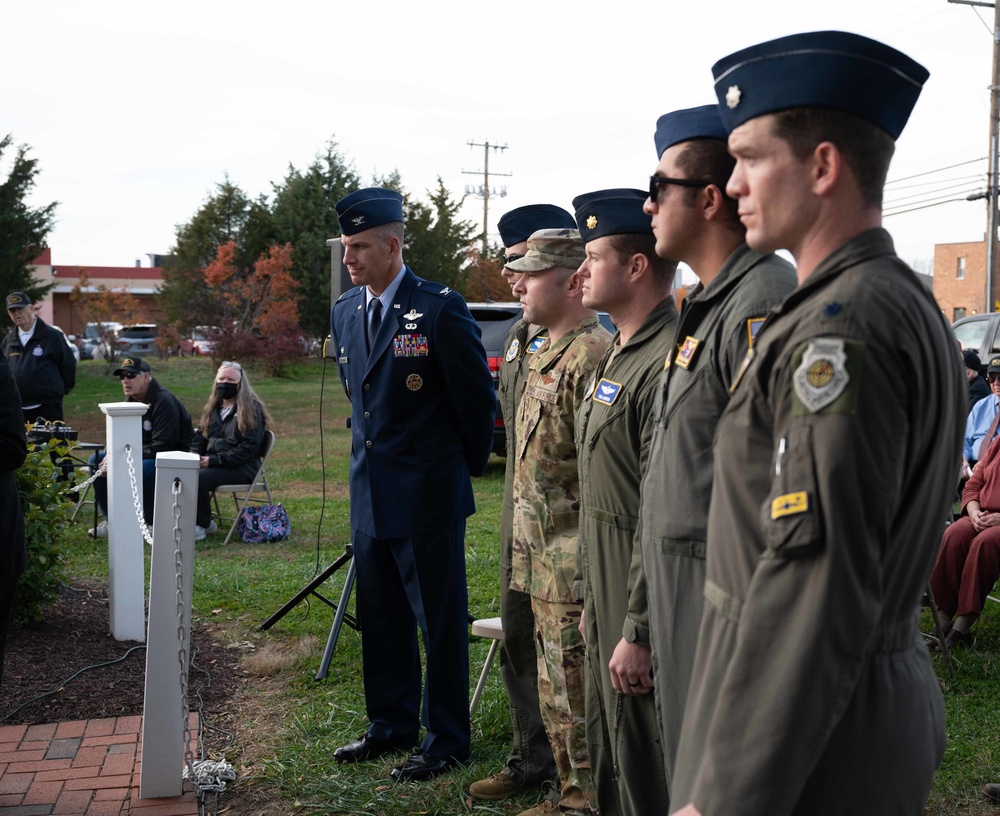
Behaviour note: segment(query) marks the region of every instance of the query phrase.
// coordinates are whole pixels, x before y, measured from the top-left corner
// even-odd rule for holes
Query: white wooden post
[[[140,798],[172,797],[182,795],[185,744],[184,691],[187,687],[194,557],[194,531],[196,515],[200,457],[190,452],[157,453],[152,557],[150,575],[149,620],[142,733],[142,762],[140,776]],[[181,571],[176,567],[177,549],[174,537],[174,500],[179,510],[180,553]],[[179,480],[180,492],[175,498],[172,487]],[[185,659],[182,667],[180,657],[182,648]],[[178,599],[178,579],[182,597]]]
[[[106,416],[107,452],[108,516],[109,588],[111,634],[117,640],[145,641],[145,610],[144,545],[134,505],[126,457],[126,445],[131,447],[137,487],[141,503],[142,495],[141,459],[142,455],[142,417],[149,407],[143,402],[122,402],[118,403],[102,403],[98,406]]]

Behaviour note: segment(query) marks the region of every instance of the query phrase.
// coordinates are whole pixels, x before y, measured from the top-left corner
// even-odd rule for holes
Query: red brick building
[[[934,262],[933,292],[945,316],[951,321],[970,315],[986,312],[986,285],[987,249],[985,240],[977,242],[952,243],[935,245]],[[993,292],[997,293],[997,281],[994,275]],[[993,311],[1000,311],[1000,304],[994,304]]]

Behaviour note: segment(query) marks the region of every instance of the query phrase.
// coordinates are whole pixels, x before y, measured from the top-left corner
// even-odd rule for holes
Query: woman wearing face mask
[[[201,540],[218,528],[211,517],[210,491],[223,484],[250,483],[254,478],[260,465],[260,454],[266,430],[270,425],[270,417],[266,408],[253,390],[240,363],[225,361],[218,369],[211,394],[203,410],[199,429],[193,438],[191,451],[200,455],[199,493],[195,533],[195,540]]]

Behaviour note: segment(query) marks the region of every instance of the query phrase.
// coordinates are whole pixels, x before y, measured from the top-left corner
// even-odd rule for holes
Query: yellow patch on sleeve
[[[777,519],[789,515],[804,513],[808,511],[808,504],[807,493],[804,491],[785,494],[777,497],[772,501],[771,508],[771,519]]]

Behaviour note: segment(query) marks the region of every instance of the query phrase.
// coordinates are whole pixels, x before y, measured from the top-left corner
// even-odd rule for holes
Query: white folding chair
[[[493,639],[476,685],[470,707],[470,717],[474,714],[482,695],[489,672],[503,635],[501,619],[498,617],[494,618],[473,620],[471,629],[472,635]]]
[[[214,516],[220,524],[229,523],[229,517],[222,514],[219,507],[218,494],[223,493],[231,494],[236,508],[236,512],[223,545],[228,544],[248,503],[252,501],[261,503],[273,504],[273,501],[266,473],[266,465],[273,448],[275,440],[275,435],[272,430],[266,430],[259,469],[252,483],[219,485],[212,492],[212,499],[215,509]],[[265,493],[267,499],[254,497],[255,493]]]

